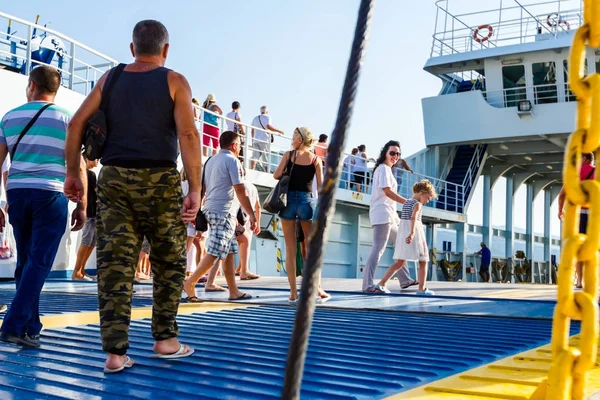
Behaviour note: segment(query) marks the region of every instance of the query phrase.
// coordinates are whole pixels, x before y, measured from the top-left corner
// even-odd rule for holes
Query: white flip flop
[[[128,355],[126,360],[120,367],[112,369],[110,368],[104,367],[104,373],[107,374],[111,374],[120,372],[127,368],[131,368],[134,364],[132,359],[131,359]]]
[[[174,353],[170,354],[161,354],[155,353],[150,356],[150,358],[161,359],[175,359],[182,358],[190,356],[194,353],[194,349],[190,347],[188,352],[184,352],[185,350],[185,345],[180,343],[180,347],[178,351]]]

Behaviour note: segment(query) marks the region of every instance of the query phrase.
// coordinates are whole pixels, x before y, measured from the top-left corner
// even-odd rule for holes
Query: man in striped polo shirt
[[[62,79],[57,70],[48,66],[39,66],[31,71],[26,92],[28,102],[8,112],[0,122],[0,165],[8,157],[13,158],[8,176],[7,191],[8,211],[17,246],[17,264],[15,272],[16,294],[1,326],[0,340],[28,347],[40,347],[39,336],[42,326],[39,316],[39,301],[41,290],[50,271],[67,224],[68,201],[63,192],[66,168],[64,147],[67,127],[71,114],[64,109],[53,104]],[[73,230],[80,230],[85,221],[86,199],[84,194],[72,217]],[[0,232],[5,224],[5,214],[0,211]],[[37,114],[37,118],[27,131],[26,128]],[[86,178],[83,167],[82,176]]]

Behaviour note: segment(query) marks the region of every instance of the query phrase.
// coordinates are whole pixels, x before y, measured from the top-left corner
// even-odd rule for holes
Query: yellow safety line
[[[63,328],[61,327],[93,324],[99,324],[99,315],[98,311],[91,311],[89,312],[83,312],[49,315],[40,317],[44,329]],[[252,305],[242,305],[233,303],[219,302],[204,302],[202,303],[191,303],[181,304],[179,308],[179,315],[185,315],[195,313],[201,313],[213,311],[219,311],[252,307]],[[152,307],[141,307],[132,309],[132,320],[138,319],[151,318],[152,314]]]
[[[437,381],[412,390],[389,397],[385,400],[421,400],[444,399],[468,400],[473,399],[489,399],[524,400],[529,399],[541,381],[546,378],[552,362],[550,345],[546,345],[539,348],[531,350]],[[586,398],[600,390],[600,364],[596,363],[594,367],[587,375]],[[579,344],[579,335],[570,338],[571,344]]]

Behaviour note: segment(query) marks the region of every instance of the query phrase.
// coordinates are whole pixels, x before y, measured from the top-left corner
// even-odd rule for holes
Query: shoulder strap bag
[[[195,227],[196,225],[196,231],[201,232],[206,232],[208,229],[208,222],[202,210],[201,209],[197,212]],[[204,164],[202,172],[201,187],[201,202],[204,198],[205,192],[205,176],[206,166],[211,157],[210,156]]]
[[[274,213],[278,213],[286,207],[287,203],[287,194],[289,187],[290,178],[294,167],[297,156],[297,152],[293,151],[294,158],[292,162],[292,165],[288,173],[284,171],[284,173],[281,177],[264,202],[263,207],[267,212]],[[290,156],[288,162],[292,157],[292,152],[290,152]]]
[[[102,91],[102,97],[100,107],[87,122],[83,137],[84,151],[87,158],[92,161],[100,159],[103,151],[108,133],[107,130],[107,121],[106,114],[113,87],[126,65],[122,63],[109,72]]]

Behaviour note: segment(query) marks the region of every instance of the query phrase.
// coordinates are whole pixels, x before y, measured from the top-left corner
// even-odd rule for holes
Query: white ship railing
[[[548,104],[553,103],[571,102],[576,101],[576,97],[570,90],[567,84],[555,84],[533,85],[524,86],[494,91],[479,91],[485,99],[487,103],[494,107],[499,108],[517,107],[519,102],[523,100],[530,100],[532,105]]]
[[[211,147],[204,149],[203,139],[210,136],[203,133],[203,124],[215,126],[204,121],[204,115],[209,114],[217,116],[217,126],[220,132],[227,130],[227,121],[243,126],[245,131],[245,137],[243,147],[243,164],[246,170],[254,170],[271,174],[275,171],[286,151],[291,150],[291,136],[294,132],[288,132],[284,135],[236,121],[198,106],[194,106],[196,109],[198,128],[200,132],[202,150],[211,154],[216,150]],[[398,192],[401,196],[409,198],[413,195],[412,188],[414,184],[424,179],[428,179],[438,191],[438,195],[442,190],[445,195],[440,200],[431,202],[428,206],[450,211],[458,209],[464,209],[465,201],[464,196],[465,192],[464,186],[433,177],[421,174],[411,173],[402,169],[394,169],[398,185]],[[365,183],[358,186],[352,182],[352,172],[343,167],[340,185],[340,189],[361,193],[370,194],[372,190],[372,161],[366,174]],[[252,149],[253,140],[251,136],[252,130],[265,132],[275,138],[272,144],[270,140],[266,142],[255,140],[266,145],[267,151],[257,151]],[[352,155],[345,153],[341,159],[344,160]]]
[[[89,93],[99,78],[110,68],[117,65],[117,61],[67,36],[46,27],[0,12],[0,30],[7,29],[4,32],[0,31],[0,68],[5,68],[26,74],[34,67],[38,65],[51,65],[59,70],[62,75],[62,85],[85,95]],[[40,48],[55,54],[47,63],[37,58]]]
[[[542,39],[555,38],[570,31],[574,32],[582,23],[582,0],[525,1],[507,0],[500,1],[500,8],[482,11],[454,14],[449,11],[449,0],[440,0],[436,2],[437,8],[434,34],[430,57],[436,57],[497,47],[532,42]],[[489,30],[483,29],[476,35],[477,28],[488,24],[493,30],[492,35],[488,40],[476,41],[474,35],[481,39],[487,36]]]

